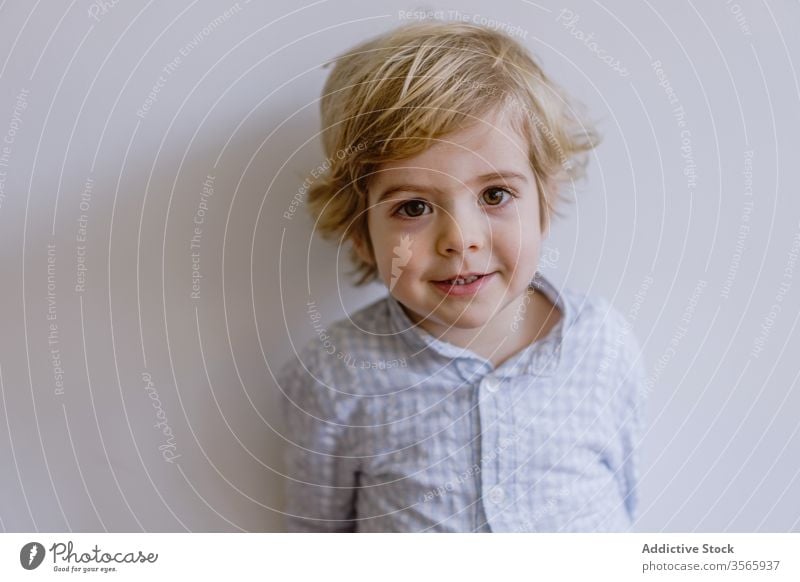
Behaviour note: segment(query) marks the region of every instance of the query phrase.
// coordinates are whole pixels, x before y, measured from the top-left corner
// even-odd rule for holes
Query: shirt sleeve
[[[624,495],[626,509],[632,522],[637,518],[639,497],[638,493],[641,467],[641,445],[645,429],[645,409],[647,373],[642,350],[631,326],[622,315],[617,314],[623,327],[622,334],[624,338],[620,369],[620,392],[619,423],[622,442],[622,462],[617,474]]]
[[[350,438],[346,398],[335,387],[320,377],[318,364],[319,354],[307,349],[291,359],[277,375],[286,430],[285,464],[286,468],[285,487],[286,500],[285,513],[287,531],[294,532],[355,531],[355,504],[358,475],[358,465]]]

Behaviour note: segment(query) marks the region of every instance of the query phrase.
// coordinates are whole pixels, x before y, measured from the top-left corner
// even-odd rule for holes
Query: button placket
[[[482,384],[485,389],[490,393],[494,393],[498,391],[501,387],[501,383],[499,379],[493,376],[488,376],[483,379]]]
[[[479,365],[474,361],[467,358],[459,358],[454,361],[455,370],[463,382],[474,382],[474,376],[477,372]]]
[[[505,491],[501,486],[497,486],[490,490],[488,497],[490,502],[496,505],[500,504],[504,501],[505,497]]]
[[[477,393],[480,422],[479,432],[480,436],[481,466],[480,476],[482,505],[488,524],[492,530],[501,525],[498,520],[499,516],[497,505],[491,502],[489,495],[499,481],[496,455],[492,454],[497,448],[498,434],[497,419],[498,413],[496,399],[486,386],[490,376],[486,376],[479,381]]]

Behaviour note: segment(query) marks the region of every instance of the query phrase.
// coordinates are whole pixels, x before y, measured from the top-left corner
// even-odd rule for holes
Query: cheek
[[[531,195],[519,204],[516,212],[509,216],[505,217],[496,232],[507,239],[510,245],[519,247],[522,254],[529,252],[532,246],[538,248],[541,242],[541,230],[538,199]]]
[[[519,277],[525,278],[533,274],[538,265],[538,260],[541,244],[539,225],[522,225],[515,219],[512,224],[507,224],[503,227],[494,229],[493,234],[493,254],[502,262],[507,269],[516,271]]]
[[[411,272],[418,268],[424,260],[426,249],[424,240],[418,233],[397,229],[391,230],[388,224],[376,231],[373,237],[373,242],[377,267],[381,278],[384,282],[388,282],[398,270],[402,272]]]
[[[390,231],[389,226],[383,218],[374,216],[371,210],[368,217],[368,225],[371,244],[377,268],[382,271],[388,255],[390,262],[391,258],[392,248],[394,246],[393,239],[397,237]]]
[[[534,247],[539,247],[539,240],[534,229],[514,221],[514,224],[507,224],[493,229],[492,243],[496,254],[501,253],[505,255],[518,255],[521,257],[530,254]]]

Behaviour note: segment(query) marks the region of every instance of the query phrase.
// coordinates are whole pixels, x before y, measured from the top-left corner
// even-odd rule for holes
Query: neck
[[[530,288],[493,317],[486,325],[470,329],[443,326],[429,321],[422,325],[423,329],[440,340],[468,349],[491,362],[495,368],[537,340],[546,336],[552,328],[561,319],[561,311],[542,293]]]

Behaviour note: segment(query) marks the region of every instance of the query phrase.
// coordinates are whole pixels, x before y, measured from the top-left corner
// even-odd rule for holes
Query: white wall
[[[314,332],[304,311],[309,285],[327,323],[382,294],[380,287],[355,291],[341,276],[347,266],[336,248],[312,238],[304,207],[283,218],[303,179],[322,161],[316,100],[327,73],[320,64],[366,37],[395,26],[411,8],[440,9],[445,17],[490,18],[516,27],[550,73],[587,105],[605,136],[568,218],[556,224],[548,245],[554,281],[608,296],[631,319],[644,345],[653,384],[644,454],[641,531],[788,531],[800,524],[797,327],[800,300],[799,225],[800,87],[796,70],[798,2],[540,2],[317,2],[304,8],[292,2],[195,2],[44,5],[8,0],[0,13],[0,141],[0,256],[3,278],[0,312],[0,529],[7,531],[259,531],[280,529],[281,467],[276,391],[270,372]],[[207,176],[214,176],[196,250],[190,246]],[[199,296],[192,299],[192,252],[199,263]],[[746,153],[752,151],[752,194],[745,194]],[[656,60],[675,93],[672,105],[654,66]],[[157,403],[174,439],[160,432]],[[593,47],[618,62],[616,69],[601,62]],[[686,114],[681,127],[673,109],[679,105]],[[142,110],[155,86],[159,91],[147,111]]]

